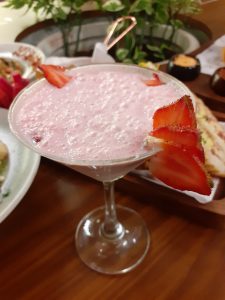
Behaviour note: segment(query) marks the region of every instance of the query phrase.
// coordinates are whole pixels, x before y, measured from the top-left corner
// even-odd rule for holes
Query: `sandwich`
[[[204,104],[202,100],[196,97],[196,112],[198,127],[200,131],[201,136],[201,140],[205,155],[205,164],[208,171],[212,176],[225,177],[225,128],[216,118],[208,107]]]

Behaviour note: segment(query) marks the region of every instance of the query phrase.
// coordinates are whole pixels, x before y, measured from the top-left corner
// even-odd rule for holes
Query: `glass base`
[[[90,268],[98,272],[106,274],[116,274],[125,273],[131,270],[140,264],[144,258],[149,248],[150,240],[148,230],[141,216],[134,211],[128,208],[120,206],[116,206],[117,217],[120,223],[119,225],[122,229],[120,235],[114,238],[104,235],[103,226],[105,208],[103,207],[98,208],[86,215],[80,222],[76,230],[75,239],[77,251],[82,261]]]

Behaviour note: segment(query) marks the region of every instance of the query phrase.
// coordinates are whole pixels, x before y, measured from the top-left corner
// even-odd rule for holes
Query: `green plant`
[[[66,56],[76,56],[79,46],[81,27],[83,23],[82,10],[84,4],[91,3],[95,5],[102,13],[109,12],[113,19],[123,16],[127,16],[131,15],[136,17],[137,21],[137,26],[130,32],[126,35],[124,39],[113,48],[117,60],[126,63],[138,63],[144,60],[162,60],[166,58],[167,52],[174,50],[173,39],[177,29],[181,28],[183,24],[179,17],[180,14],[188,15],[198,13],[200,9],[199,0],[7,0],[6,6],[17,9],[24,7],[28,9],[33,9],[37,14],[45,17],[52,18],[61,30],[64,43],[65,53]],[[69,47],[69,38],[74,26],[78,26],[77,35],[75,41],[75,51],[70,54]],[[154,30],[161,24],[169,25],[172,30],[168,31],[169,26],[165,26],[161,41],[154,38]],[[126,21],[117,28],[116,34],[119,34],[127,25]],[[149,59],[149,54],[153,55]]]
[[[135,16],[137,20],[137,25],[135,29],[126,36],[122,43],[118,43],[116,51],[116,56],[119,61],[126,62],[131,62],[138,63],[148,58],[150,52],[152,53],[153,59],[160,60],[165,59],[166,52],[174,50],[173,47],[173,39],[177,29],[181,28],[183,24],[179,17],[180,14],[188,15],[198,13],[200,10],[199,0],[137,0],[133,1],[127,0],[108,0],[102,4],[100,8],[104,11],[111,12],[114,18],[130,15]],[[165,27],[161,41],[154,39],[154,29],[161,24],[168,25]],[[127,26],[125,22],[118,29],[118,34]],[[169,36],[168,35],[168,26],[171,28]]]

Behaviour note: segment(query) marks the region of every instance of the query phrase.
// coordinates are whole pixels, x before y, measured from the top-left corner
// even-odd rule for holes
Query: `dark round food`
[[[187,55],[182,54],[178,54],[176,55],[175,55],[169,60],[167,68],[169,74],[183,81],[189,81],[193,80],[199,76],[201,68],[200,65],[200,61],[195,57],[194,57]]]
[[[225,67],[220,67],[222,68],[217,69],[214,73],[211,78],[211,82],[210,83],[211,87],[215,92],[217,94],[223,96],[225,96]]]

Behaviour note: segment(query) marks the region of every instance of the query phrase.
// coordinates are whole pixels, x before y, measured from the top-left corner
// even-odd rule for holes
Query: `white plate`
[[[37,172],[39,165],[40,160],[40,156],[27,148],[19,142],[16,138],[11,132],[9,128],[8,121],[8,110],[0,108],[0,140],[6,144],[8,148],[9,152],[9,166],[5,181],[2,186],[2,192],[4,193],[9,192],[7,196],[3,197],[2,201],[0,203],[0,222],[2,222],[13,210],[16,206],[21,200],[28,190]]]

